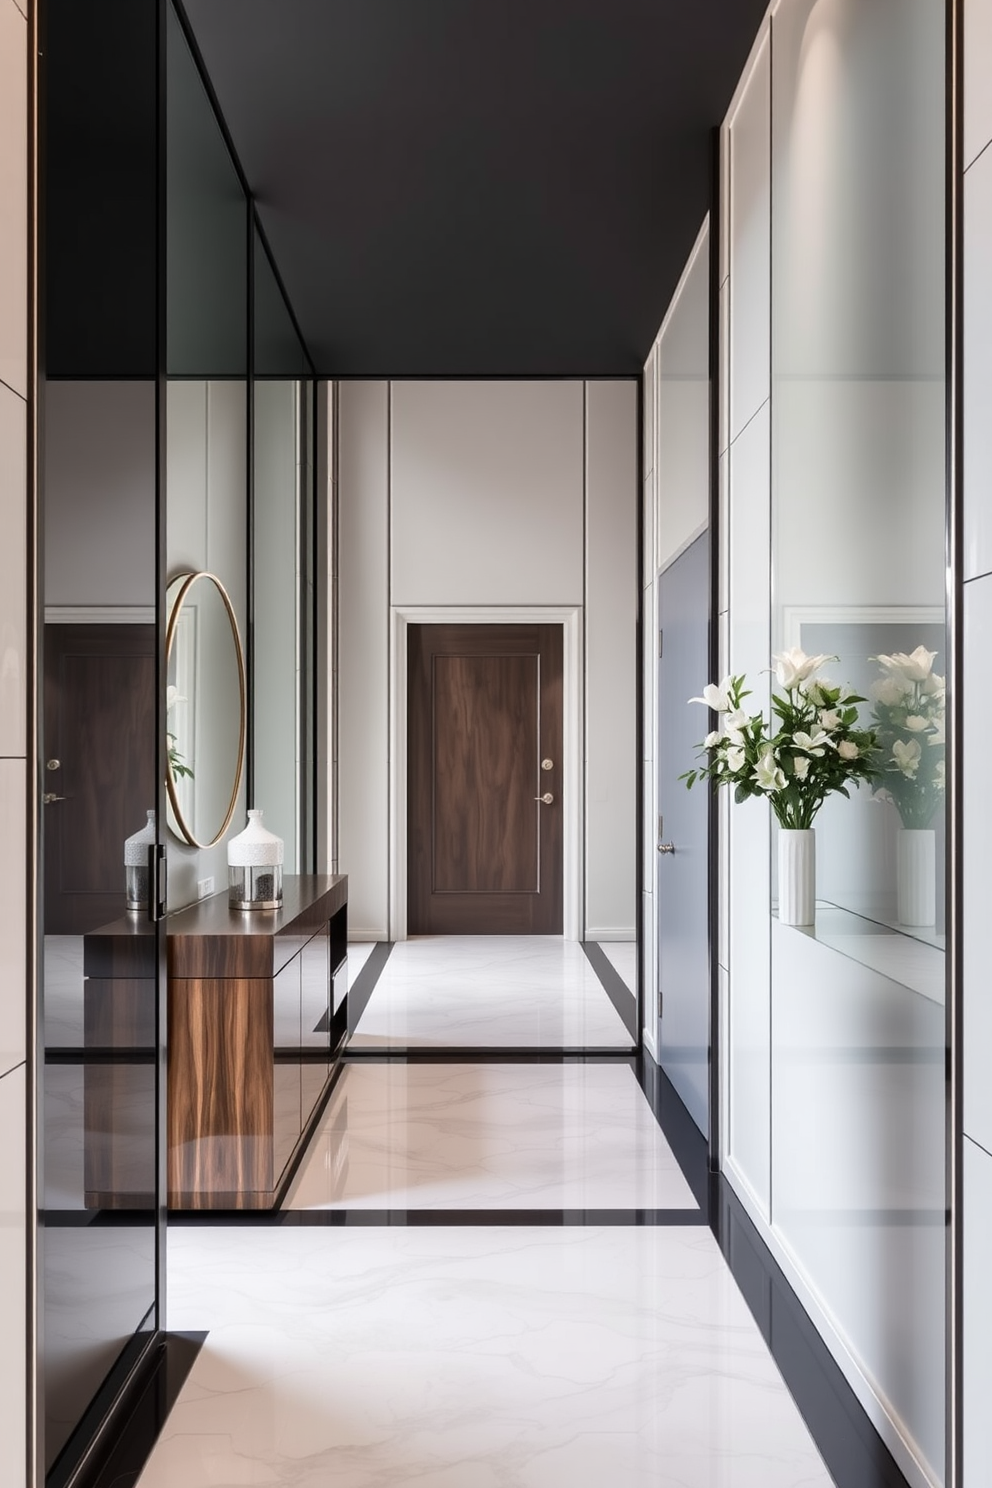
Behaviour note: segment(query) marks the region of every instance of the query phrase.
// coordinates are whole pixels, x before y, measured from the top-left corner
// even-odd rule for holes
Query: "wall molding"
[[[584,634],[582,606],[443,606],[393,606],[390,613],[389,704],[389,940],[399,941],[407,939],[407,723],[408,689],[407,632],[408,624],[562,624],[563,630],[563,796],[565,803],[563,857],[563,938],[577,941],[583,938],[582,909],[583,897],[582,852],[584,817],[582,789],[584,748],[583,713]]]
[[[586,928],[584,939],[588,941],[621,943],[628,942],[636,942],[636,926],[600,927],[591,925]]]

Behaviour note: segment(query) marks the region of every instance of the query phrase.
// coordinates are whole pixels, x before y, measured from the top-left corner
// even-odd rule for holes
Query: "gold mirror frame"
[[[210,841],[200,841],[194,834],[184,816],[179,803],[171,762],[168,757],[166,782],[168,798],[175,820],[186,843],[195,848],[206,849],[214,846],[223,839],[234,815],[244,769],[247,716],[246,673],[244,654],[236,614],[227,590],[219,578],[208,570],[176,575],[169,585],[179,582],[180,586],[168,618],[165,644],[167,669],[170,660],[179,617],[189,592],[199,580],[211,580],[222,598],[231,628],[238,668],[240,711],[238,755],[233,787],[227,811],[219,831]]]

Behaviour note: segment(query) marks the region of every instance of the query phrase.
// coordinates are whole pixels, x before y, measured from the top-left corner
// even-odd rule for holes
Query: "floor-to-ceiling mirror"
[[[945,468],[945,15],[937,0],[783,0],[773,18],[772,107],[772,649],[827,657],[817,674],[859,696],[860,725],[876,733],[875,780],[826,802],[816,818],[816,923],[802,928],[772,921],[772,1215],[774,1227],[814,1299],[936,1479],[944,1459],[945,1131],[944,886]]]
[[[50,1485],[68,1482],[91,1449],[116,1395],[162,1325],[163,1218],[160,1206],[161,1107],[160,968],[155,862],[161,792],[159,717],[161,633],[157,234],[158,230],[158,4],[145,0],[123,7],[57,2],[47,6],[43,109],[45,124],[45,232],[42,245],[43,358],[41,468],[43,543],[39,601],[39,717],[42,849],[39,1062],[39,1459]]]

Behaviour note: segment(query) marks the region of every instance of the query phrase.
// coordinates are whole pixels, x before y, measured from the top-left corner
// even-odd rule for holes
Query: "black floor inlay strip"
[[[163,1335],[162,1345],[149,1376],[137,1393],[133,1407],[110,1451],[94,1474],[85,1480],[85,1488],[132,1488],[138,1481],[161,1432],[207,1336],[206,1332],[176,1332]]]
[[[421,1209],[285,1210],[276,1212],[216,1211],[186,1211],[170,1216],[170,1224],[197,1227],[237,1226],[342,1228],[359,1227],[579,1227],[682,1227],[707,1225],[705,1215],[697,1209],[597,1209],[433,1210]]]
[[[636,1042],[638,1035],[637,1003],[635,997],[605,953],[599,943],[591,941],[582,941],[582,948],[593,969],[632,1039]]]
[[[393,949],[393,942],[377,942],[348,993],[348,1032],[353,1032],[366,1009],[374,989]]]

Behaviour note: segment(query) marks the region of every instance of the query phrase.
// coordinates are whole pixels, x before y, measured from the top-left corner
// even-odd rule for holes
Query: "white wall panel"
[[[731,171],[729,240],[730,262],[730,437],[733,441],[770,395],[770,135],[771,45],[767,39],[758,54],[729,130]]]
[[[992,834],[992,779],[988,766],[989,739],[992,735],[992,691],[989,687],[988,655],[992,640],[992,576],[965,585],[964,628],[963,743],[967,797],[963,837],[963,886],[964,908],[963,952],[964,996],[964,1130],[982,1146],[992,1151],[992,1083],[989,1079],[988,1052],[992,1045],[992,998],[989,987],[989,954],[988,923],[989,881],[988,847]]]
[[[586,934],[589,939],[634,938],[636,919],[636,805],[637,715],[636,711],[637,535],[637,383],[633,381],[592,381],[587,384],[586,525],[586,901]]]
[[[992,1413],[989,1409],[989,1382],[992,1378],[992,1268],[988,1262],[992,1252],[992,1158],[987,1151],[966,1138],[964,1143],[963,1188],[964,1271],[966,1294],[964,1313],[963,1450],[964,1473],[963,1488],[979,1488],[992,1482]]]
[[[4,1320],[0,1335],[0,1440],[3,1444],[3,1479],[12,1486],[26,1483],[26,1329],[26,1173],[23,1135],[26,1109],[26,1074],[24,1064],[0,1079],[0,1130],[5,1136],[0,1148],[0,1316]]]
[[[27,397],[27,336],[28,318],[27,269],[28,265],[27,186],[27,23],[21,11],[9,0],[0,0],[0,205],[0,380],[23,397]]]
[[[27,475],[27,423],[25,402],[4,386],[0,386],[0,511],[3,515],[3,541],[0,545],[0,755],[24,755],[26,747],[26,576],[25,552],[26,534],[25,495]]]
[[[339,869],[349,875],[349,930],[355,938],[388,939],[388,860],[389,534],[388,385],[382,381],[342,382],[339,386],[339,564]]]
[[[730,1093],[730,1151],[757,1200],[767,1209],[770,1190],[770,811],[765,801],[753,800],[731,808],[729,838],[730,905],[729,952],[731,987],[728,1054],[732,1062]],[[768,710],[770,555],[770,411],[767,403],[730,449],[730,598],[729,671],[746,674],[753,694],[747,703],[750,711]]]
[[[45,595],[47,605],[147,605],[154,602],[155,504],[155,384],[151,382],[48,382],[45,394]],[[115,534],[113,544],[106,541],[107,532]]]
[[[392,604],[581,604],[583,579],[583,384],[576,381],[425,382],[403,381],[392,384],[391,442]]]
[[[968,171],[964,179],[964,262],[966,307],[964,326],[964,374],[963,397],[966,436],[964,440],[964,575],[966,579],[992,571],[992,419],[988,416],[992,401],[992,176],[992,150],[988,150]]]
[[[963,158],[965,166],[969,166],[992,139],[992,89],[988,87],[992,63],[992,0],[964,0],[964,141]]]

